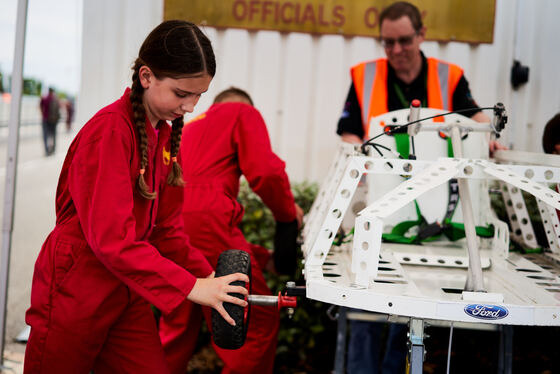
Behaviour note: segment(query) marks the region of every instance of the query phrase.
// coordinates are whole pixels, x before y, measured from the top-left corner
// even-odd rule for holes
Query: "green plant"
[[[32,78],[24,78],[23,81],[23,94],[27,95],[40,96],[42,87],[42,82],[36,79]]]
[[[333,366],[336,335],[336,322],[331,320],[326,313],[330,305],[300,297],[292,318],[282,311],[278,339],[277,352],[275,364],[275,373],[326,373],[331,371]],[[245,208],[245,214],[240,226],[248,241],[268,248],[272,248],[274,232],[274,219],[271,213],[264,205],[258,196],[252,192],[247,183],[242,182],[238,199]],[[305,182],[301,183],[292,183],[292,190],[296,202],[307,214],[318,192],[317,184]],[[304,284],[301,261],[304,257],[300,254],[298,270],[295,277],[270,274],[266,274],[269,286],[275,295],[283,289],[288,281],[294,281],[298,284]]]
[[[336,322],[330,319],[326,313],[330,305],[300,297],[292,317],[282,310],[275,363],[275,373],[330,373],[333,367],[336,342]],[[250,188],[244,180],[241,184],[238,199],[245,209],[245,213],[240,227],[248,241],[272,249],[275,229],[275,222],[272,214],[259,198]],[[222,363],[212,350],[208,350],[210,339],[209,333],[204,325],[199,336],[196,352],[189,364],[189,373],[204,374],[219,373],[222,367]],[[303,182],[301,183],[292,183],[292,191],[296,202],[307,214],[318,192],[318,185],[313,183]],[[302,275],[302,256],[300,252],[299,265],[295,277],[265,273],[268,284],[274,295],[284,289],[288,281],[294,281],[299,285],[304,285],[304,280]]]

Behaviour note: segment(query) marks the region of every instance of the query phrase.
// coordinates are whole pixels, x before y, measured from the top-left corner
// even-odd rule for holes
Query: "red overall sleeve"
[[[126,121],[118,114],[100,115],[94,121],[100,121],[104,129],[98,137],[83,145],[76,152],[70,168],[68,178],[69,188],[86,240],[98,259],[119,279],[134,291],[154,305],[164,313],[169,313],[185,300],[195,283],[196,278],[180,266],[160,254],[157,249],[146,241],[136,240],[133,192],[134,187],[131,181],[130,164],[135,147],[133,137],[128,126],[122,123]]]
[[[234,141],[237,147],[240,168],[253,191],[260,196],[265,205],[269,207],[277,221],[284,222],[293,221],[296,217],[294,198],[291,192],[288,176],[285,172],[285,164],[277,155],[273,153],[265,123],[259,112],[254,108],[245,104],[239,111],[239,117],[233,133]]]
[[[197,277],[203,278],[208,276],[213,270],[206,258],[199,250],[191,246],[190,242],[187,235],[184,230],[184,221],[181,213],[184,196],[183,187],[176,187],[165,184],[163,188],[160,192],[160,201],[155,226],[150,238],[150,242],[154,244],[164,256],[171,259],[178,264],[182,266]]]

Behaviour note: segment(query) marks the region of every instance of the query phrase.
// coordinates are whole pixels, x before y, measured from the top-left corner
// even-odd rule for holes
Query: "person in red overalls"
[[[185,229],[193,244],[202,251],[211,264],[215,266],[221,252],[230,249],[246,250],[251,256],[253,294],[270,295],[272,291],[267,287],[262,270],[271,258],[270,253],[263,248],[247,242],[238,226],[245,211],[237,200],[240,176],[244,175],[250,186],[271,210],[278,225],[289,222],[301,221],[304,212],[295,204],[283,161],[273,153],[265,123],[261,115],[253,106],[248,94],[238,88],[231,88],[218,94],[209,110],[185,125],[180,151],[186,184],[183,211]],[[223,373],[271,373],[273,369],[279,323],[279,311],[274,307],[252,306],[245,344],[238,350],[226,350],[212,345],[224,363]],[[203,315],[210,322],[210,310],[191,303],[185,303],[176,312],[160,318],[160,336],[172,374],[185,373],[188,362],[194,350]],[[277,267],[290,268],[285,264],[280,259],[275,262]]]
[[[119,100],[99,111],[80,131],[71,145],[61,171],[56,198],[56,226],[45,242],[36,262],[31,295],[31,305],[25,317],[31,329],[25,356],[25,373],[121,373],[168,373],[167,367],[150,303],[167,315],[187,300],[214,307],[229,323],[234,323],[224,310],[222,301],[245,306],[246,302],[226,294],[231,291],[247,294],[246,288],[228,285],[235,280],[249,281],[246,275],[236,274],[214,279],[212,268],[201,252],[191,246],[183,228],[181,209],[183,199],[181,170],[177,160],[185,111],[191,113],[201,94],[206,92],[215,72],[215,60],[210,42],[194,24],[183,21],[167,21],[156,27],[143,43],[133,69],[132,85]]]

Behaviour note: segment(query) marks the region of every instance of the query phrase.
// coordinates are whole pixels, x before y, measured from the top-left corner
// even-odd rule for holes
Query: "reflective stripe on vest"
[[[373,87],[374,77],[375,77],[376,69],[377,64],[374,62],[370,62],[365,64],[365,69],[363,77],[363,87]],[[364,90],[363,104],[362,107],[362,118],[363,124],[367,124],[370,110],[371,96],[373,89],[371,90]]]
[[[351,74],[358,99],[362,112],[362,123],[364,130],[364,138],[368,138],[369,123],[371,118],[388,112],[387,85],[387,59],[377,59],[379,60],[370,61],[359,64],[351,68]],[[427,58],[427,75],[428,107],[439,109],[452,110],[452,98],[456,87],[463,73],[462,69],[459,66],[438,60],[434,58]]]
[[[449,102],[448,97],[448,82],[449,68],[448,64],[443,63],[439,63],[437,66],[438,75],[439,81],[439,85],[441,94],[442,104],[441,102],[442,109],[450,110]]]

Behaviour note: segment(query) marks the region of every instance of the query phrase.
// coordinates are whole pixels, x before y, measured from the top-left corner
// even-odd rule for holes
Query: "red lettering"
[[[345,15],[345,9],[344,5],[338,5],[331,7],[326,4],[317,4],[317,7],[312,1],[299,3],[294,1],[266,0],[234,0],[232,7],[232,14],[235,20],[240,22],[245,21],[267,23],[302,24],[309,23],[315,26],[327,27],[331,26],[340,27],[344,26],[346,20]],[[374,7],[369,7],[364,14],[365,25],[369,28],[377,27],[379,13],[378,9]]]
[[[258,5],[259,7],[260,3],[259,1],[250,1],[249,12],[249,21],[253,21],[253,15],[259,12]]]
[[[333,12],[334,19],[332,22],[333,26],[341,27],[345,24],[344,8],[342,5],[338,5],[334,7]]]
[[[272,10],[268,8],[274,4],[270,1],[264,1],[263,3],[262,10],[262,14],[261,21],[264,22],[265,22],[268,14],[272,14]]]
[[[364,22],[367,28],[375,28],[378,24],[379,12],[377,8],[375,7],[370,7],[365,11],[364,18]]]
[[[319,5],[319,24],[323,26],[328,26],[329,24],[329,22],[325,21],[324,18],[324,5]]]
[[[309,21],[313,24],[316,24],[315,17],[313,6],[312,4],[307,4],[305,7],[302,18],[300,21],[300,23],[304,23],[308,21]]]
[[[246,16],[247,10],[246,3],[243,1],[238,0],[233,3],[233,10],[232,8],[234,18],[238,21],[242,21]],[[238,10],[241,6],[242,13],[238,13]]]
[[[275,23],[278,23],[279,19],[279,6],[278,2],[276,2],[274,3],[275,7],[275,13],[274,11],[275,16],[274,19]]]
[[[281,5],[280,14],[282,22],[287,23],[292,23],[294,19],[293,18],[288,18],[286,17],[286,13],[285,11],[287,7],[292,8],[292,12],[294,7],[294,5],[293,4],[288,2]]]

